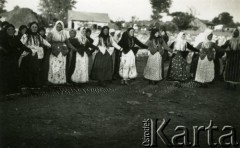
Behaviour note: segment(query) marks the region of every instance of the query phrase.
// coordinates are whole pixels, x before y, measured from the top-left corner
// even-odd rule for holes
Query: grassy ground
[[[119,81],[115,81],[108,85],[106,89],[98,88],[94,82],[77,87],[79,88],[67,89],[63,88],[64,93],[59,93],[60,91],[45,94],[14,98],[10,100],[2,100],[0,103],[0,148],[20,148],[24,147],[29,148],[87,148],[98,148],[102,147],[107,148],[138,148],[142,147],[142,139],[143,135],[142,122],[144,118],[172,119],[165,131],[167,135],[171,136],[177,134],[174,130],[177,125],[183,125],[190,129],[190,139],[192,139],[192,127],[196,125],[208,126],[210,120],[213,120],[215,126],[219,126],[219,132],[214,133],[214,138],[217,143],[219,135],[225,134],[221,130],[224,125],[230,125],[236,128],[239,143],[240,125],[239,126],[240,116],[239,111],[240,98],[239,87],[237,91],[225,90],[223,82],[217,82],[208,88],[176,88],[172,82],[162,81],[156,86],[148,85],[148,82],[143,80],[142,75],[143,69],[146,63],[146,58],[138,58],[137,63],[139,77],[128,86],[121,86]],[[200,147],[207,148],[206,143],[207,143],[206,132],[200,134]],[[159,147],[165,147],[161,141],[159,141]]]

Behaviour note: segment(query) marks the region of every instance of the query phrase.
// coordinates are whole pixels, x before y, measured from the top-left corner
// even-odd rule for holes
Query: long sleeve
[[[138,46],[142,48],[146,48],[147,50],[148,46],[142,43],[135,37],[134,36],[134,41]]]
[[[111,39],[111,43],[113,47],[119,50],[122,48],[116,43],[112,37],[109,39]]]
[[[22,51],[20,51],[20,52],[24,51],[32,53],[32,50],[30,49],[26,46],[19,40],[17,39],[16,41],[18,46],[19,46]]]
[[[169,51],[170,52],[174,51],[166,45],[168,44],[166,44],[164,40],[162,44],[164,49]]]
[[[42,42],[45,46],[50,47],[51,47],[51,45],[48,41],[41,37]]]
[[[225,49],[229,47],[229,42],[231,41],[228,40],[224,43],[225,44],[220,47],[224,49]]]
[[[187,48],[192,51],[197,52],[199,52],[199,50],[195,48],[190,44],[187,42]]]
[[[174,47],[175,42],[173,42],[170,46],[171,49],[175,48]]]

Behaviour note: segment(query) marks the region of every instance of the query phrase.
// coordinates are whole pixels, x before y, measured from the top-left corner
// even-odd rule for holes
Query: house
[[[102,27],[108,25],[109,25],[110,21],[109,15],[106,13],[100,13],[82,12],[69,10],[68,13],[68,28],[72,28],[76,29],[83,26],[98,28],[99,26]]]

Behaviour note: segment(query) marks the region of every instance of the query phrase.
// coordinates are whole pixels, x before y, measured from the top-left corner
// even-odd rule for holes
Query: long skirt
[[[38,55],[37,54],[33,55],[32,54],[28,54],[28,55],[22,58],[22,61],[20,66],[21,76],[21,82],[23,86],[30,87],[41,87],[42,83],[43,85],[42,75],[41,77],[42,71],[42,59],[38,59]]]
[[[150,52],[146,66],[144,70],[144,78],[148,79],[149,80],[155,81],[159,81],[163,79],[162,74],[162,57],[159,52],[158,52],[153,55]]]
[[[202,61],[199,57],[197,68],[195,79],[195,81],[202,83],[208,83],[213,81],[214,79],[215,73],[214,66],[214,62],[213,60],[209,61],[207,57],[207,55]]]
[[[94,58],[94,61],[91,74],[91,79],[101,81],[108,80],[112,80],[113,72],[113,63],[111,55],[107,52],[104,54],[103,54],[100,52],[96,53],[96,54]]]
[[[137,73],[135,61],[135,56],[132,50],[129,51],[129,52],[125,54],[126,53],[122,53],[120,65],[119,72],[119,74],[124,80],[136,78],[137,77]]]
[[[190,79],[190,71],[187,70],[187,62],[185,58],[183,58],[181,53],[179,52],[177,53],[173,56],[173,57],[170,62],[168,73],[168,78],[169,80],[178,81],[186,81]]]
[[[9,56],[9,57],[0,56],[0,94],[2,94],[4,95],[18,92],[19,82],[19,74],[18,61],[17,57],[12,56],[14,57]]]
[[[89,66],[88,63],[89,61],[88,56],[85,51],[84,54],[84,56],[82,56],[78,53],[76,53],[76,56],[75,69],[71,77],[71,80],[76,83],[85,83],[89,81],[88,66]]]
[[[66,56],[63,56],[61,52],[60,53],[57,57],[51,54],[50,57],[49,69],[48,76],[48,81],[54,84],[62,84],[66,83]]]
[[[224,77],[225,81],[231,83],[235,84],[239,84],[240,82],[240,50],[236,50],[238,51],[229,51],[227,52],[226,67]]]

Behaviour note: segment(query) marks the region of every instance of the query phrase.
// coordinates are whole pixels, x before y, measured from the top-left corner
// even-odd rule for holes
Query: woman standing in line
[[[26,25],[21,25],[19,28],[17,37],[20,41],[22,37],[25,33],[26,34],[28,29]]]
[[[213,30],[207,29],[204,33],[204,41],[199,44],[196,48],[200,50],[198,62],[195,79],[195,81],[201,83],[202,85],[200,86],[205,87],[207,87],[207,83],[209,83],[213,81],[215,76],[214,64],[214,60],[216,51],[217,49],[219,53],[220,52],[223,50],[211,41],[213,36],[212,31]]]
[[[227,53],[226,60],[226,68],[224,74],[224,79],[227,84],[227,89],[229,89],[230,88],[235,90],[237,86],[237,84],[240,84],[240,43],[239,30],[237,29],[235,29],[233,33],[232,39],[228,40],[222,47],[222,48],[226,49],[226,55]]]
[[[24,78],[23,83],[24,85],[28,87],[37,88],[41,87],[43,83],[41,78],[42,66],[42,60],[44,57],[44,53],[43,46],[51,47],[51,45],[44,39],[38,34],[38,31],[39,27],[37,22],[33,22],[29,24],[29,30],[26,34],[22,36],[21,41],[22,43],[32,50],[32,54],[25,52],[22,55],[22,61],[21,68],[23,72],[22,74]]]
[[[189,52],[187,49],[191,50],[192,51],[199,51],[196,49],[186,41],[185,37],[186,37],[184,32],[180,32],[177,37],[176,41],[171,44],[169,48],[173,49],[173,53],[172,57],[170,61],[168,72],[168,80],[183,82],[189,80],[190,80],[190,71],[187,70],[187,62],[186,58]]]
[[[162,66],[163,62],[162,57],[163,59],[164,50],[172,51],[166,44],[164,40],[159,36],[159,30],[157,29],[153,29],[151,32],[150,37],[147,43],[149,51],[150,51],[148,59],[146,66],[144,70],[144,78],[148,79],[149,80],[149,84],[153,84],[156,85],[158,81],[162,80],[163,78],[163,74],[162,76],[163,70],[164,70]]]
[[[81,45],[77,45],[74,47],[78,47],[77,50],[77,52],[74,52],[72,62],[72,64],[70,65],[74,66],[74,70],[72,76],[71,75],[71,80],[76,83],[85,83],[89,81],[89,60],[88,56],[91,55],[91,51],[95,51],[93,50],[90,51],[90,47],[94,49],[97,48],[93,46],[91,42],[89,42],[86,36],[86,29],[83,27],[81,27],[79,35],[77,36],[78,42]]]
[[[4,32],[3,33],[3,38],[0,42],[1,47],[0,48],[0,94],[2,93],[3,95],[12,94],[20,92],[18,88],[20,84],[20,79],[18,61],[19,57],[23,51],[25,51],[31,53],[32,51],[24,45],[21,42],[18,37],[14,35],[15,31],[15,27],[11,24],[8,24],[5,28]]]
[[[121,51],[115,49],[114,51],[115,53],[115,57],[113,58],[114,62],[114,70],[113,79],[119,79],[121,78],[119,74],[120,60],[121,55]],[[118,30],[117,31],[116,30],[113,38],[116,43],[120,43],[119,42],[121,38],[121,32],[122,31]]]
[[[65,84],[66,82],[66,72],[67,64],[66,57],[69,51],[69,48],[73,48],[73,46],[69,43],[68,39],[68,35],[66,31],[64,29],[64,25],[62,21],[57,21],[53,29],[48,35],[48,41],[51,43],[52,47],[50,57],[48,77],[48,81],[53,84]]]
[[[98,47],[99,51],[97,52],[95,57],[91,74],[91,78],[94,80],[98,80],[100,86],[106,86],[105,80],[112,80],[113,72],[113,61],[111,56],[115,47],[117,50],[121,50],[121,48],[113,39],[109,34],[109,27],[105,26],[104,26],[101,31],[99,35],[94,42],[94,45]]]
[[[119,44],[123,49],[121,57],[121,59],[119,73],[122,78],[122,79],[121,83],[125,85],[129,85],[128,80],[131,79],[135,78],[137,77],[137,73],[135,61],[135,56],[133,51],[135,48],[135,44],[143,48],[147,48],[149,47],[145,45],[138,40],[134,35],[134,30],[133,28],[129,28],[128,30],[124,32],[120,41],[119,40]]]

